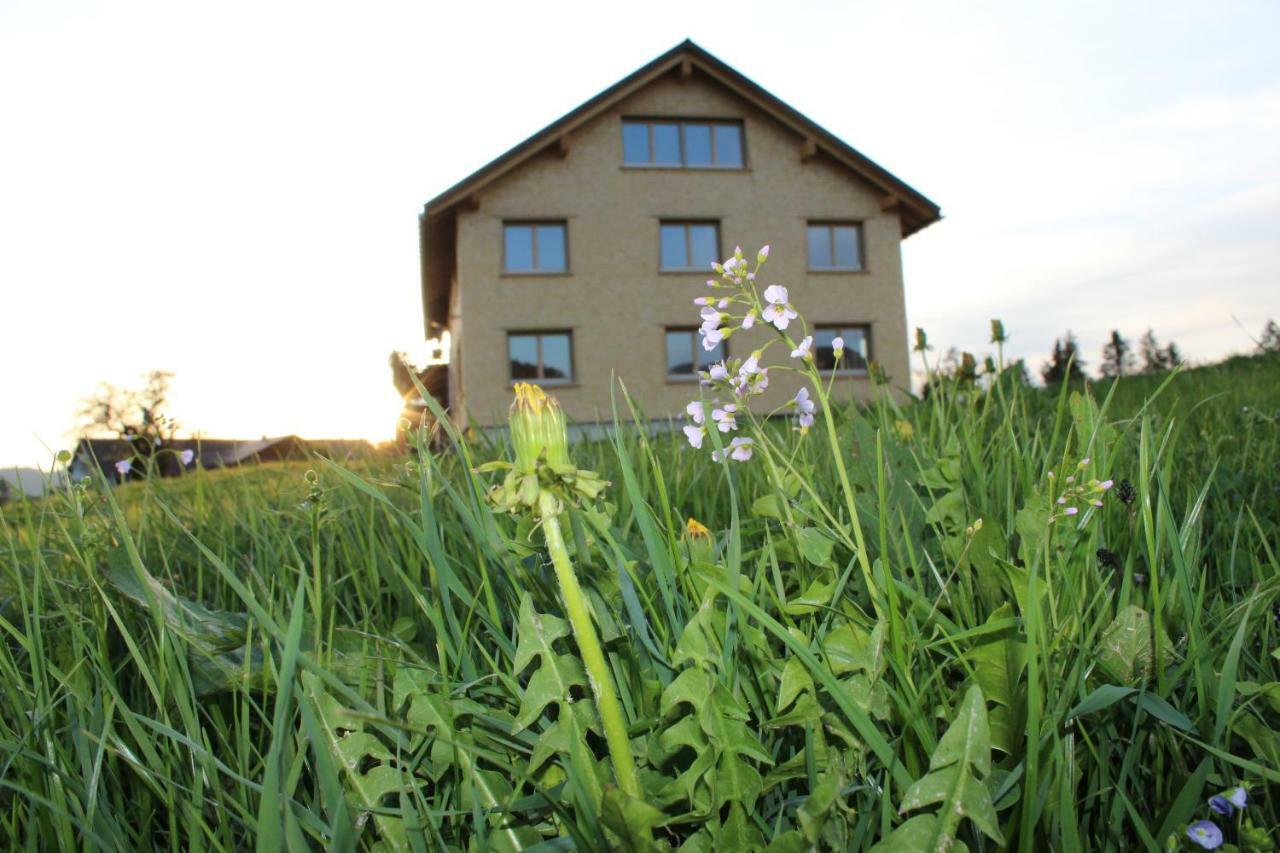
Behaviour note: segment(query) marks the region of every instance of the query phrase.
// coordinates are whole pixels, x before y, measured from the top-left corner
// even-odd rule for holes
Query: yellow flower
[[[909,421],[903,420],[896,420],[893,426],[894,431],[898,439],[903,442],[908,442],[913,438],[914,432],[914,427]]]
[[[708,538],[712,535],[709,529],[691,516],[687,521],[687,531],[690,538]]]

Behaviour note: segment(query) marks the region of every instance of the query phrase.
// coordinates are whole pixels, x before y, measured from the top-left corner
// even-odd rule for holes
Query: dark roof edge
[[[686,40],[604,90],[428,201],[423,208],[423,218],[432,217],[460,201],[500,174],[505,167],[546,146],[620,92],[647,77],[656,75],[685,55],[697,60],[741,90],[743,95],[758,102],[783,120],[804,129],[819,143],[851,161],[851,167],[873,182],[883,186],[915,211],[916,228],[904,228],[904,238],[942,218],[938,205],[879,165],[754,82],[690,40]]]

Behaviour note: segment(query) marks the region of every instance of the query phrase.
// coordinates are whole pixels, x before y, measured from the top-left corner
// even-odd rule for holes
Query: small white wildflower
[[[716,423],[717,427],[721,432],[726,433],[736,429],[736,414],[737,408],[735,404],[730,403],[718,408],[712,409],[712,418]]]
[[[791,358],[799,358],[803,359],[811,357],[811,349],[813,341],[812,336],[806,336],[797,347],[791,353]]]
[[[742,327],[744,330],[749,329],[755,324],[756,318],[755,309],[750,309],[743,318],[742,323]]]
[[[123,476],[129,473],[132,468],[132,461],[128,459],[123,459],[116,462],[114,466],[118,474]]]
[[[810,397],[809,392],[807,387],[801,387],[792,402],[800,414],[800,422],[802,426],[810,426],[813,422],[816,406],[814,401]]]
[[[710,379],[714,381],[726,381],[729,377],[728,369],[724,361],[713,364],[710,368],[709,373]]]
[[[706,429],[704,426],[686,425],[683,430],[690,445],[696,449],[701,449],[703,441],[706,434]]]
[[[185,449],[180,454],[180,459],[183,466],[187,466],[191,464],[194,459],[195,455],[194,451],[190,449]]]
[[[843,337],[838,336],[833,339],[832,344],[833,352],[835,359],[839,360],[842,357],[845,343]]]
[[[686,412],[696,425],[705,423],[705,415],[702,401],[692,401],[686,405]]]
[[[764,296],[767,304],[761,315],[763,320],[773,324],[778,330],[785,330],[789,324],[790,320],[799,316],[788,302],[788,290],[782,285],[771,285],[765,289]]]
[[[704,349],[709,352],[714,351],[720,343],[727,335],[726,330],[720,329],[713,329],[709,330],[704,326],[700,331],[703,336],[702,345]]]

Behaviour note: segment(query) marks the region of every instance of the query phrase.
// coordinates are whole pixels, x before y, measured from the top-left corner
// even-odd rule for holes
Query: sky
[[[300,436],[390,438],[400,411],[386,356],[422,344],[416,217],[425,201],[687,36],[941,204],[945,219],[903,242],[908,318],[939,346],[986,352],[990,318],[1001,317],[1012,337],[1006,352],[1039,367],[1056,337],[1072,329],[1091,368],[1111,328],[1136,340],[1149,326],[1197,363],[1250,349],[1268,318],[1280,318],[1280,9],[1276,2],[936,2],[646,3],[614,18],[607,4],[366,2],[101,2],[0,0],[0,464],[43,465],[72,443],[78,403],[103,381],[134,386],[148,369],[173,370],[172,412],[187,429],[214,437]]]

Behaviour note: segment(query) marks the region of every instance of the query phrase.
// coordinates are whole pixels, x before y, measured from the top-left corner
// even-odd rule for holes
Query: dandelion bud
[[[510,409],[509,421],[517,471],[528,474],[535,473],[541,457],[551,467],[568,465],[567,432],[562,411],[554,399],[546,394],[539,386],[528,383],[516,383],[515,398]]]
[[[1002,321],[998,319],[991,319],[991,342],[999,344],[1006,342],[1007,338]]]
[[[916,341],[914,349],[918,352],[923,352],[928,349],[927,336],[925,332],[922,328],[917,328],[915,335]]]
[[[694,562],[710,563],[714,562],[715,540],[710,530],[691,516],[687,521],[686,530],[686,544],[690,560]]]

